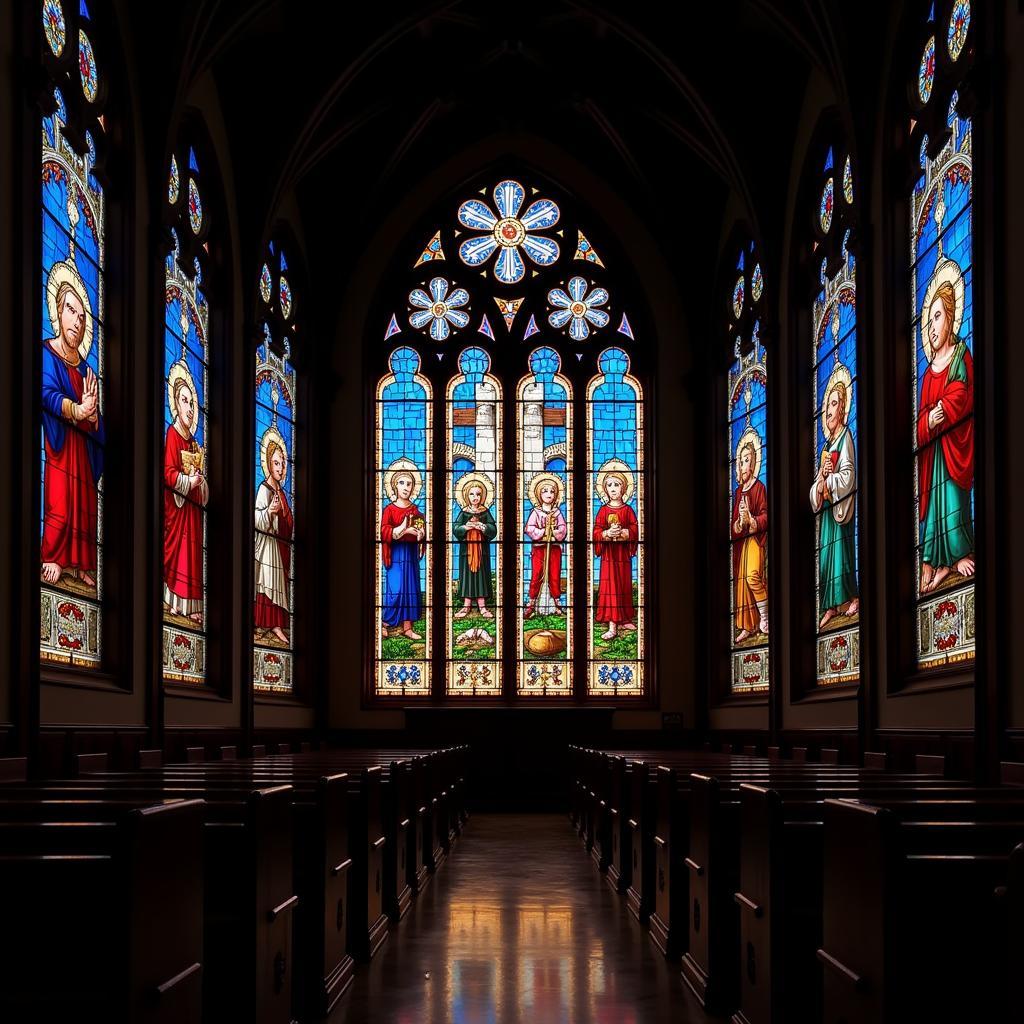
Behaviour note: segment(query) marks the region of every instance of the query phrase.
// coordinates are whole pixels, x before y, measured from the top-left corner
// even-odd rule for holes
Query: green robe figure
[[[852,435],[847,422],[849,399],[848,384],[842,379],[833,379],[826,395],[823,413],[823,426],[828,439],[822,449],[818,473],[810,488],[810,501],[813,512],[819,513],[819,629],[827,625],[837,614],[856,615],[860,611],[855,562],[855,514],[856,462]]]
[[[973,516],[971,506],[974,467],[973,360],[966,345],[953,330],[956,299],[954,285],[945,280],[938,285],[927,310],[926,330],[931,349],[930,362],[922,377],[917,425],[919,510],[921,526],[921,593],[933,591],[954,569],[962,578],[975,575]]]
[[[497,534],[497,526],[490,509],[493,490],[491,483],[484,475],[475,474],[464,479],[460,484],[459,493],[461,509],[454,522],[453,533],[459,544],[459,576],[457,598],[463,600],[463,606],[455,613],[454,618],[464,618],[468,615],[473,601],[477,603],[477,614],[485,618],[493,618],[493,614],[487,607],[493,596],[490,544]]]

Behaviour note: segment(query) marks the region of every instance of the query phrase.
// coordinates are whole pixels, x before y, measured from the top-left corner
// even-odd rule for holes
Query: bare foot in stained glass
[[[87,572],[83,570],[79,570],[78,573],[79,578],[86,586],[95,587],[95,579]]]
[[[837,614],[836,609],[828,609],[819,621],[819,629],[824,628],[831,620]]]
[[[190,620],[198,625],[202,626],[203,619],[202,614],[197,612],[198,613],[193,613],[188,616]]]
[[[458,619],[465,618],[468,614],[469,610],[469,606],[467,605],[454,613],[453,618]]]
[[[607,631],[602,634],[602,639],[609,640],[613,639],[616,635],[617,632],[615,623],[609,623],[609,627]]]
[[[282,627],[277,626],[272,629],[273,635],[284,644],[288,644],[288,638]]]
[[[627,622],[620,625],[618,629],[623,632],[636,631],[636,627],[634,623],[630,622]]]
[[[768,626],[768,619],[767,614],[763,614],[760,619],[759,630],[762,634],[767,635],[769,631]]]
[[[965,577],[973,576],[975,572],[975,561],[973,556],[967,556],[957,561],[956,569],[959,574]]]
[[[853,616],[859,614],[859,598],[854,598],[848,607],[846,613],[849,616]]]
[[[489,619],[493,619],[493,614],[486,608],[480,608],[479,611],[479,615],[485,618]]]
[[[387,625],[381,625],[381,639],[387,639],[389,635],[389,630]]]
[[[418,640],[422,639],[422,636],[414,631],[414,630],[410,628],[402,631],[402,635],[412,640]]]
[[[927,593],[931,588],[934,575],[934,568],[930,565],[926,563],[922,565],[920,585],[920,593]]]
[[[744,629],[737,635],[735,641],[737,644],[742,642],[749,638],[751,634],[748,630]]]
[[[41,576],[44,581],[48,583],[56,583],[60,578],[62,571],[61,566],[55,562],[43,562],[42,567]]]
[[[930,583],[926,589],[926,592],[934,591],[938,586],[949,574],[951,570],[949,566],[943,566],[938,569],[935,572]]]

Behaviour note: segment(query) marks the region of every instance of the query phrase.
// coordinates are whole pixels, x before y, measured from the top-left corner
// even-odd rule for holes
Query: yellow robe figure
[[[767,583],[766,579],[767,503],[766,489],[761,481],[755,479],[746,489],[739,487],[735,491],[732,520],[734,527],[739,520],[740,503],[745,498],[749,516],[756,526],[755,533],[748,533],[733,544],[735,594],[735,626],[742,634],[736,639],[741,640],[756,632],[767,632]]]

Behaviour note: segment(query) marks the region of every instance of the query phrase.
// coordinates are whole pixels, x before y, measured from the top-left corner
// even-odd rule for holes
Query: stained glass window
[[[211,453],[208,444],[209,342],[209,309],[202,276],[207,251],[200,239],[208,230],[200,198],[203,181],[196,158],[190,150],[186,188],[181,188],[178,171],[184,162],[172,156],[167,212],[173,228],[174,251],[165,258],[163,375],[165,384],[162,474],[163,531],[162,546],[162,672],[164,681],[192,685],[203,684],[207,679],[208,505],[211,497],[209,480]]]
[[[104,574],[104,467],[106,459],[106,193],[97,171],[97,147],[105,148],[104,122],[97,101],[98,64],[86,30],[92,30],[87,16],[64,8],[59,0],[42,3],[42,27],[45,38],[44,64],[52,91],[52,109],[41,122],[41,184],[42,422],[39,436],[41,516],[40,655],[43,662],[95,668],[101,664]],[[78,51],[74,75],[58,60],[71,45]],[[84,135],[68,130],[70,109],[77,124],[87,126]]]
[[[291,359],[291,345],[295,330],[293,294],[284,273],[288,268],[283,249],[271,245],[259,279],[264,338],[257,348],[255,369],[254,500],[254,535],[253,678],[256,691],[290,693],[294,686],[295,541],[297,521],[295,485],[298,467],[296,460],[297,378]]]
[[[518,548],[518,612],[517,631],[518,691],[523,694],[564,695],[572,694],[573,620],[573,552],[568,525],[573,522],[573,473],[572,384],[560,372],[562,362],[557,350],[545,345],[534,350],[527,359],[530,372],[520,380],[517,392],[517,513],[521,520]]]
[[[620,347],[604,349],[598,360],[599,374],[590,381],[587,393],[588,531],[589,538],[588,639],[588,694],[634,695],[643,693],[645,640],[644,573],[645,550],[641,524],[644,519],[643,397],[639,381],[629,373],[629,355]]]
[[[816,680],[819,685],[856,682],[859,677],[860,656],[859,637],[860,580],[858,528],[858,410],[856,284],[856,260],[849,248],[853,218],[853,173],[850,155],[843,160],[843,198],[826,224],[823,219],[813,245],[812,261],[816,266],[815,294],[812,305],[812,335],[810,348],[811,384],[809,425],[812,459],[806,470],[809,503],[814,522],[816,657]],[[831,167],[826,167],[827,187],[831,188]],[[811,179],[820,184],[821,174]]]
[[[405,346],[394,349],[389,358],[390,372],[380,380],[376,390],[376,466],[375,479],[376,539],[376,692],[383,696],[429,695],[431,674],[432,541],[434,522],[431,468],[433,464],[432,387],[420,372],[420,356],[413,348]]]
[[[920,143],[920,172],[910,194],[909,254],[913,361],[913,428],[916,561],[916,655],[919,668],[929,670],[974,659],[975,647],[974,335],[973,330],[972,122],[959,111],[958,89],[971,65],[970,3],[963,0],[952,5],[948,28],[934,24],[934,11],[927,29],[930,35],[918,74],[920,107],[915,113]],[[948,43],[936,52],[936,31]]]
[[[609,251],[592,226],[577,224],[571,199],[525,177],[481,180],[474,191],[454,193],[439,220],[418,228],[402,259],[407,284],[389,297],[373,347],[389,365],[377,388],[375,519],[378,533],[375,695],[384,697],[432,694],[456,699],[604,697],[642,698],[646,692],[643,400],[640,378],[631,368],[640,334],[607,281]],[[438,464],[432,462],[432,438],[437,437]]]
[[[451,694],[494,695],[501,694],[501,678],[503,582],[502,575],[502,388],[490,371],[491,357],[481,347],[468,347],[458,357],[459,374],[450,381],[447,391],[448,514],[447,565],[447,691]]]
[[[731,692],[738,695],[768,690],[770,678],[769,649],[769,573],[768,550],[769,525],[767,417],[768,405],[766,353],[760,339],[759,304],[763,299],[764,277],[752,243],[739,250],[735,273],[739,276],[730,293],[728,329],[733,345],[733,360],[727,373],[726,438],[728,492],[724,496],[729,588],[729,648]],[[745,286],[748,279],[757,281],[758,300],[753,299],[753,289]]]

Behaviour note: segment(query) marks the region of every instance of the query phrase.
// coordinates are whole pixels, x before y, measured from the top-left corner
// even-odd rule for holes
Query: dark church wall
[[[0,503],[0,622],[11,625],[0,630],[0,756],[14,744],[14,722],[19,710],[15,703],[17,690],[12,684],[19,670],[19,639],[13,589],[13,565],[15,557],[13,526],[16,514],[16,503],[13,498],[17,477],[14,441],[19,389],[15,385],[14,344],[0,344],[0,379],[8,382],[0,402],[0,437],[6,438],[2,489],[5,493]],[[12,24],[13,12],[9,4],[0,8],[0,152],[11,153],[15,139],[14,80],[15,43]],[[13,169],[9,160],[0,160],[0,224],[10,224],[14,221],[15,193],[11,176]],[[16,261],[14,232],[0,230],[0,282],[9,287],[12,276],[8,270]],[[0,302],[0,337],[11,340],[18,335],[14,301]]]

